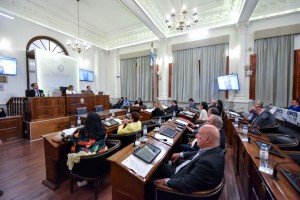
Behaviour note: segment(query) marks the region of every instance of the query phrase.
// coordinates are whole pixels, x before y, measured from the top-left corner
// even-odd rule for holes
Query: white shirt
[[[70,90],[67,89],[66,92],[66,94],[74,94],[74,91]]]
[[[199,120],[200,119],[204,121],[206,121],[208,119],[207,112],[205,109],[202,109],[200,112]]]

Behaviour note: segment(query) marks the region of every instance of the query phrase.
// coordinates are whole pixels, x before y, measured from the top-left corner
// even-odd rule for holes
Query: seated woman
[[[117,134],[127,134],[135,132],[141,130],[142,126],[142,124],[140,120],[139,122],[140,116],[141,115],[137,112],[132,112],[131,115],[130,120],[126,119],[122,120],[122,123],[118,128]]]
[[[0,119],[2,117],[6,117],[6,114],[3,108],[0,108]]]
[[[157,100],[154,107],[155,108],[151,113],[152,117],[156,117],[163,116],[164,114],[164,108],[162,106],[160,101],[158,100]]]
[[[70,142],[74,144],[71,148],[71,152],[76,153],[81,152],[79,151],[90,152],[94,152],[99,153],[103,152],[107,150],[107,147],[105,146],[106,130],[104,126],[101,121],[100,117],[97,113],[91,112],[93,113],[89,113],[85,122],[85,126],[72,135],[64,136],[56,136],[52,139],[55,141],[68,142]]]
[[[107,148],[105,144],[106,134],[106,130],[104,126],[101,121],[100,116],[96,113],[93,112],[88,114],[85,124],[85,126],[72,135],[64,136],[55,136],[52,140],[59,142],[70,142],[74,144],[71,148],[71,152],[74,153],[78,153],[77,157],[78,156],[83,155],[87,155],[90,153],[100,153],[104,152],[108,149]],[[74,161],[76,159],[76,155],[70,155],[69,153],[68,158],[67,164],[69,168],[69,169],[73,167]],[[85,179],[84,181],[78,181],[77,184],[80,188],[88,183]]]
[[[143,106],[143,100],[142,102],[141,98],[137,98],[139,99],[134,102],[134,106]]]
[[[69,85],[65,92],[67,94],[75,94],[74,87],[73,85]]]

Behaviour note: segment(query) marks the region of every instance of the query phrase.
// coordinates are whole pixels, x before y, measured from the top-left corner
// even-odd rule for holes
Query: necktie
[[[186,166],[188,164],[194,159],[198,156],[200,155],[199,150],[196,155],[193,157],[192,158],[192,159],[187,160],[180,165],[176,167],[175,175],[181,168],[182,168]]]

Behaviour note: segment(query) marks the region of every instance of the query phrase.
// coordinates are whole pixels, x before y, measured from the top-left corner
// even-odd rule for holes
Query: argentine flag
[[[150,58],[150,66],[153,66],[154,64],[154,56],[153,45],[153,41],[151,44]]]

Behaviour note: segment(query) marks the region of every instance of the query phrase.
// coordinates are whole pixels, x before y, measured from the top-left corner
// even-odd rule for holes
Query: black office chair
[[[95,107],[95,111],[98,112],[104,111],[103,105],[96,105]]]
[[[190,194],[187,194],[179,192],[167,186],[162,186],[160,185],[156,187],[156,200],[164,200],[168,199],[177,200],[218,200],[221,194],[225,184],[225,179],[223,178],[221,182],[215,187],[211,189],[200,191],[194,192]]]
[[[168,113],[170,114],[166,114],[162,116],[155,117],[151,118],[156,121],[156,119],[157,121],[160,117],[162,121],[169,121],[167,120],[172,119],[172,113]]]
[[[261,126],[258,128],[260,132],[265,133],[273,133],[277,132],[278,128],[279,128],[279,124],[277,122],[275,125],[269,126]]]
[[[131,143],[135,142],[136,138],[136,134],[138,133],[142,133],[142,130],[140,130],[140,131],[127,134],[112,134],[108,135],[108,138],[111,139],[119,140],[121,141],[121,145],[120,149],[122,149],[130,144],[133,144]]]
[[[121,143],[120,141],[116,140],[111,140],[107,139],[105,143],[108,148],[108,150],[102,153],[100,153],[95,155],[85,156],[81,156],[80,161],[79,163],[74,163],[74,166],[72,170],[70,170],[70,192],[73,193],[74,178],[75,178],[88,181],[93,181],[94,183],[94,187],[95,199],[97,199],[98,187],[101,179],[109,170],[109,166],[110,166],[107,160],[108,156],[109,157],[118,151],[120,147]]]

